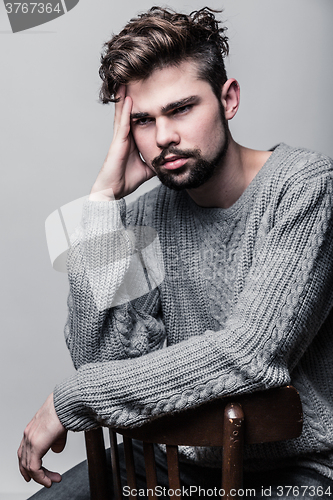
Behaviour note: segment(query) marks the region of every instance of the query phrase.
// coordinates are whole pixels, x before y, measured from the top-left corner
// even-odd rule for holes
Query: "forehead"
[[[209,83],[199,78],[196,63],[186,61],[176,66],[169,66],[165,68],[155,70],[147,79],[134,82],[128,84],[126,90],[126,94],[132,98],[133,102],[132,113],[142,112],[157,112],[171,103],[195,95],[202,97],[207,94],[212,93]]]

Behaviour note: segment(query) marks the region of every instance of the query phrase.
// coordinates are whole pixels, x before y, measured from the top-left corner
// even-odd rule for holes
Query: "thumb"
[[[67,431],[66,431],[52,444],[51,449],[54,453],[58,453],[62,452],[65,447],[67,438]]]

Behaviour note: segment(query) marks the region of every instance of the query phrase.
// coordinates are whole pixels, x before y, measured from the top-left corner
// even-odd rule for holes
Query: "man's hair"
[[[148,11],[131,20],[118,35],[114,35],[110,41],[104,44],[104,50],[101,57],[100,77],[103,81],[100,93],[100,99],[104,104],[117,101],[116,95],[120,85],[135,81],[147,79],[154,70],[177,65],[186,60],[193,60],[197,65],[199,78],[205,80],[210,84],[215,95],[220,99],[221,89],[227,78],[224,62],[224,57],[229,53],[228,39],[225,34],[226,28],[219,27],[220,22],[215,19],[214,11],[206,7],[186,15],[155,6]]]

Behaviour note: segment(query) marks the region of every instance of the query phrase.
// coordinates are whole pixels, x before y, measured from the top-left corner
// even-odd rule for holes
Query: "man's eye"
[[[134,121],[135,125],[143,126],[148,124],[151,123],[152,119],[150,118],[140,118]]]
[[[176,114],[182,114],[188,112],[192,107],[192,105],[184,105],[186,106],[182,106],[176,109],[175,109],[173,113]]]

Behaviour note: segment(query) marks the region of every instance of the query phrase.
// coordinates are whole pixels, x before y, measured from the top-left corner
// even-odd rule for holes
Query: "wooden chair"
[[[116,432],[123,435],[128,487],[136,490],[135,469],[132,448],[132,438],[143,441],[147,488],[154,490],[157,485],[153,443],[161,443],[166,444],[169,484],[171,491],[180,487],[178,456],[177,445],[204,446],[223,446],[222,473],[222,490],[226,491],[222,499],[229,498],[237,499],[232,490],[237,491],[242,488],[242,475],[243,445],[279,441],[298,437],[302,430],[302,408],[298,393],[294,387],[288,386],[260,392],[229,398],[217,399],[193,409],[186,410],[176,414],[163,416],[134,429],[110,429],[111,458],[115,499],[122,500],[122,489],[120,478]],[[106,459],[102,428],[85,432],[91,495],[91,500],[106,500],[111,498],[107,485]]]

